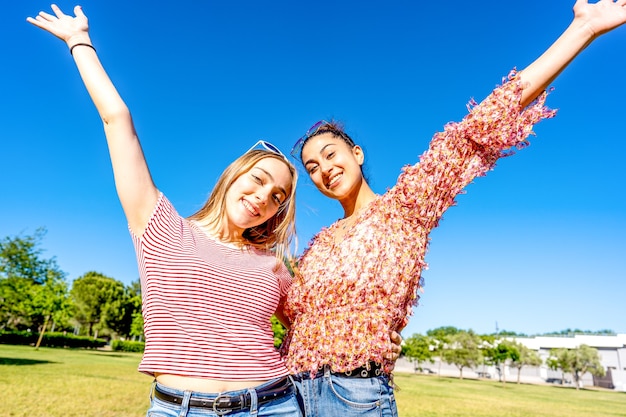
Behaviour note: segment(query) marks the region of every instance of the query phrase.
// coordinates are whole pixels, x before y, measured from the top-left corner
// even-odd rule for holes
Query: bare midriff
[[[228,391],[232,391],[241,390],[258,386],[267,382],[267,380],[249,381],[233,381],[190,377],[168,374],[155,374],[157,382],[168,387],[179,390],[186,390],[205,393],[220,393]]]

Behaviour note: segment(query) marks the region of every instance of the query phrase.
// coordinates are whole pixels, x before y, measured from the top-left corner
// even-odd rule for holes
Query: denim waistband
[[[252,403],[251,391],[255,392],[258,404],[262,404],[285,396],[293,392],[294,389],[292,379],[288,376],[275,379],[256,387],[241,390],[218,393],[210,393],[192,392],[188,405],[191,407],[211,409],[218,414],[225,414],[232,411],[243,411],[249,409]],[[154,388],[154,397],[162,401],[177,405],[182,405],[186,391],[171,388],[163,385],[157,382]]]

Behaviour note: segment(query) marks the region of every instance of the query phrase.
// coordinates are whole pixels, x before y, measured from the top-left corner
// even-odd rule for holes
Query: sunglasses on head
[[[287,161],[287,157],[281,152],[279,148],[269,142],[268,142],[264,140],[260,140],[254,144],[246,153],[247,153],[253,150],[266,150],[281,156],[282,157]]]
[[[301,158],[301,154],[302,148],[304,144],[310,137],[315,135],[319,130],[321,128],[329,124],[330,123],[324,120],[320,120],[311,126],[302,137],[300,137],[294,145],[290,153],[293,157],[299,160]]]

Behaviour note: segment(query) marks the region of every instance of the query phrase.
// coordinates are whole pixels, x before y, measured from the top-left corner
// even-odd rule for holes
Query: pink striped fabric
[[[253,249],[240,249],[225,245],[208,237],[196,224],[181,217],[162,193],[147,227],[141,238],[133,235],[141,280],[146,348],[138,370],[147,374],[162,373],[226,380],[264,380],[286,375],[288,372],[278,352],[274,347],[270,319],[291,284],[291,276],[283,265],[275,271],[276,260],[273,254]]]

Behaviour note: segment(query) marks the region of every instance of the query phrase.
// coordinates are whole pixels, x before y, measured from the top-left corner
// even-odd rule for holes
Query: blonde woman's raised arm
[[[113,168],[117,192],[131,230],[138,235],[142,234],[158,197],[158,191],[152,180],[141,146],[134,127],[130,112],[101,64],[89,35],[88,21],[80,6],[76,6],[74,10],[75,17],[64,14],[54,3],[51,7],[54,15],[42,12],[35,18],[27,18],[28,22],[43,29],[64,41],[70,49],[81,77],[95,105],[103,123]]]
[[[594,40],[601,35],[626,23],[626,0],[601,0],[593,4],[585,0],[577,0],[573,8],[574,16],[573,21],[557,40],[536,60],[520,73],[521,79],[526,86],[522,94],[522,105],[526,106],[551,84],[554,79],[567,67],[572,60]]]

